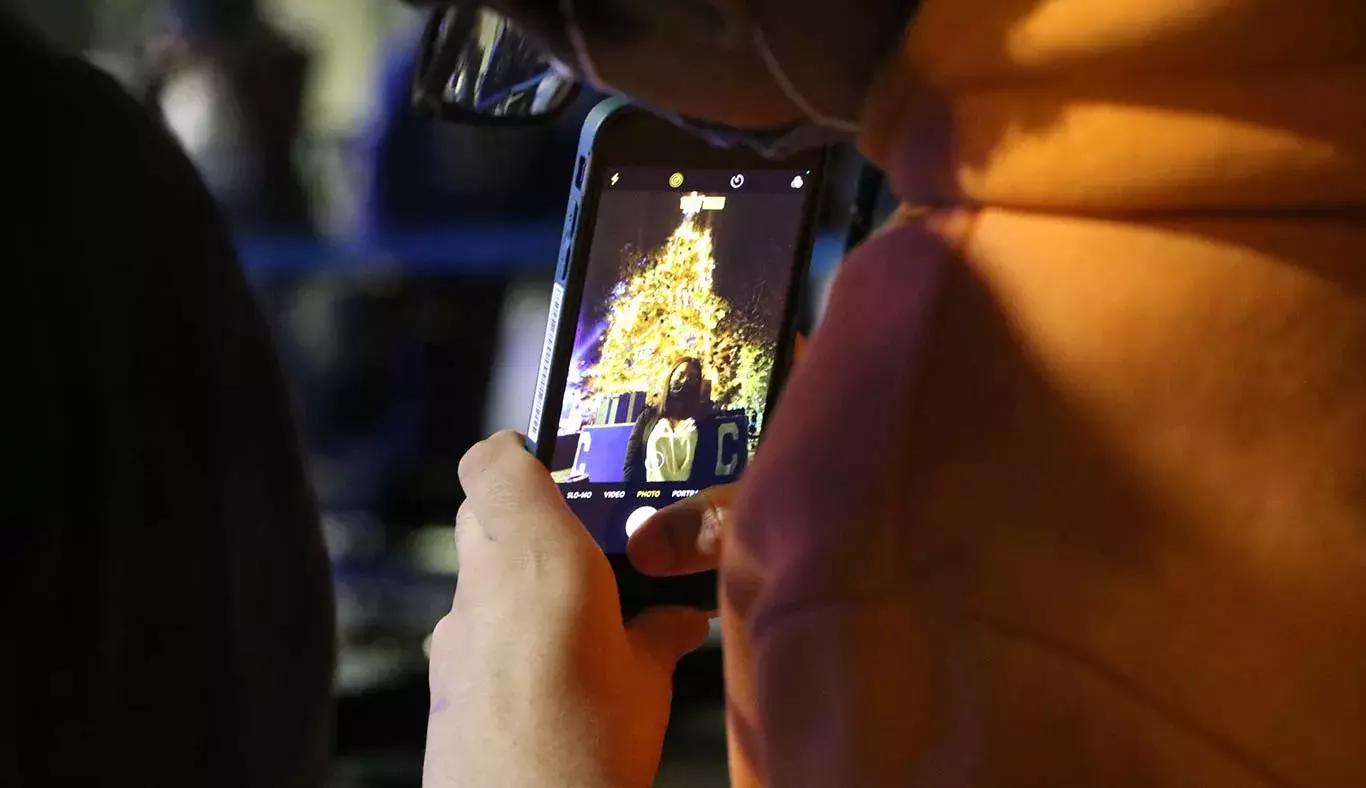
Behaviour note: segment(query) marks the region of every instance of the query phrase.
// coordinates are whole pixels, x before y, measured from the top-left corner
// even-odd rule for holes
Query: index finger
[[[522,437],[513,431],[499,432],[471,448],[460,461],[459,477],[472,512],[488,539],[499,542],[506,539],[543,541],[570,538],[583,530],[568,508],[547,469],[524,448]]]

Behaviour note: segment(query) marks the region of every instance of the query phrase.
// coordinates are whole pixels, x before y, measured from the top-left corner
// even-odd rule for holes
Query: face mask
[[[773,52],[761,25],[756,22],[753,26],[753,36],[756,48],[770,76],[783,93],[807,118],[783,129],[764,131],[740,129],[693,119],[666,112],[656,113],[696,133],[713,145],[720,147],[745,146],[757,151],[766,158],[781,158],[798,151],[844,141],[858,131],[857,123],[819,112],[804,96],[788,76]],[[558,0],[578,67],[591,84],[606,92],[620,93],[602,79],[593,61],[576,12],[575,0]]]

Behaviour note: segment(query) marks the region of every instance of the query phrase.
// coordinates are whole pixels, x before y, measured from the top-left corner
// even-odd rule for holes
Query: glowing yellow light
[[[656,391],[681,357],[699,358],[718,408],[746,408],[755,427],[765,404],[774,348],[752,316],[744,315],[712,289],[715,264],[712,230],[698,219],[706,199],[691,194],[682,201],[683,220],[666,242],[640,259],[627,261],[631,270],[611,301],[596,363],[584,370],[583,394],[587,397],[609,397],[621,394]]]
[[[697,192],[692,192],[680,198],[680,208],[684,214],[693,214],[703,211],[719,211],[724,210],[726,203],[726,197],[722,195],[703,195]]]

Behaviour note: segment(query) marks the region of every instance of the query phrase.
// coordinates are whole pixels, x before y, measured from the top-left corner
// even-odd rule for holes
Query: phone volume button
[[[566,244],[563,250],[562,255],[556,274],[556,281],[562,281],[566,279],[569,262],[572,258],[573,253],[571,244]]]
[[[576,234],[579,216],[578,213],[578,205],[576,204],[571,207],[570,217],[569,220],[566,224],[566,237],[571,238]]]

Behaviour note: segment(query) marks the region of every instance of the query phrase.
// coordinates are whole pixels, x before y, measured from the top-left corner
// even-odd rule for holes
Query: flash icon
[[[620,173],[614,173],[611,177],[610,181],[610,185],[615,186],[619,182],[620,178]]]

